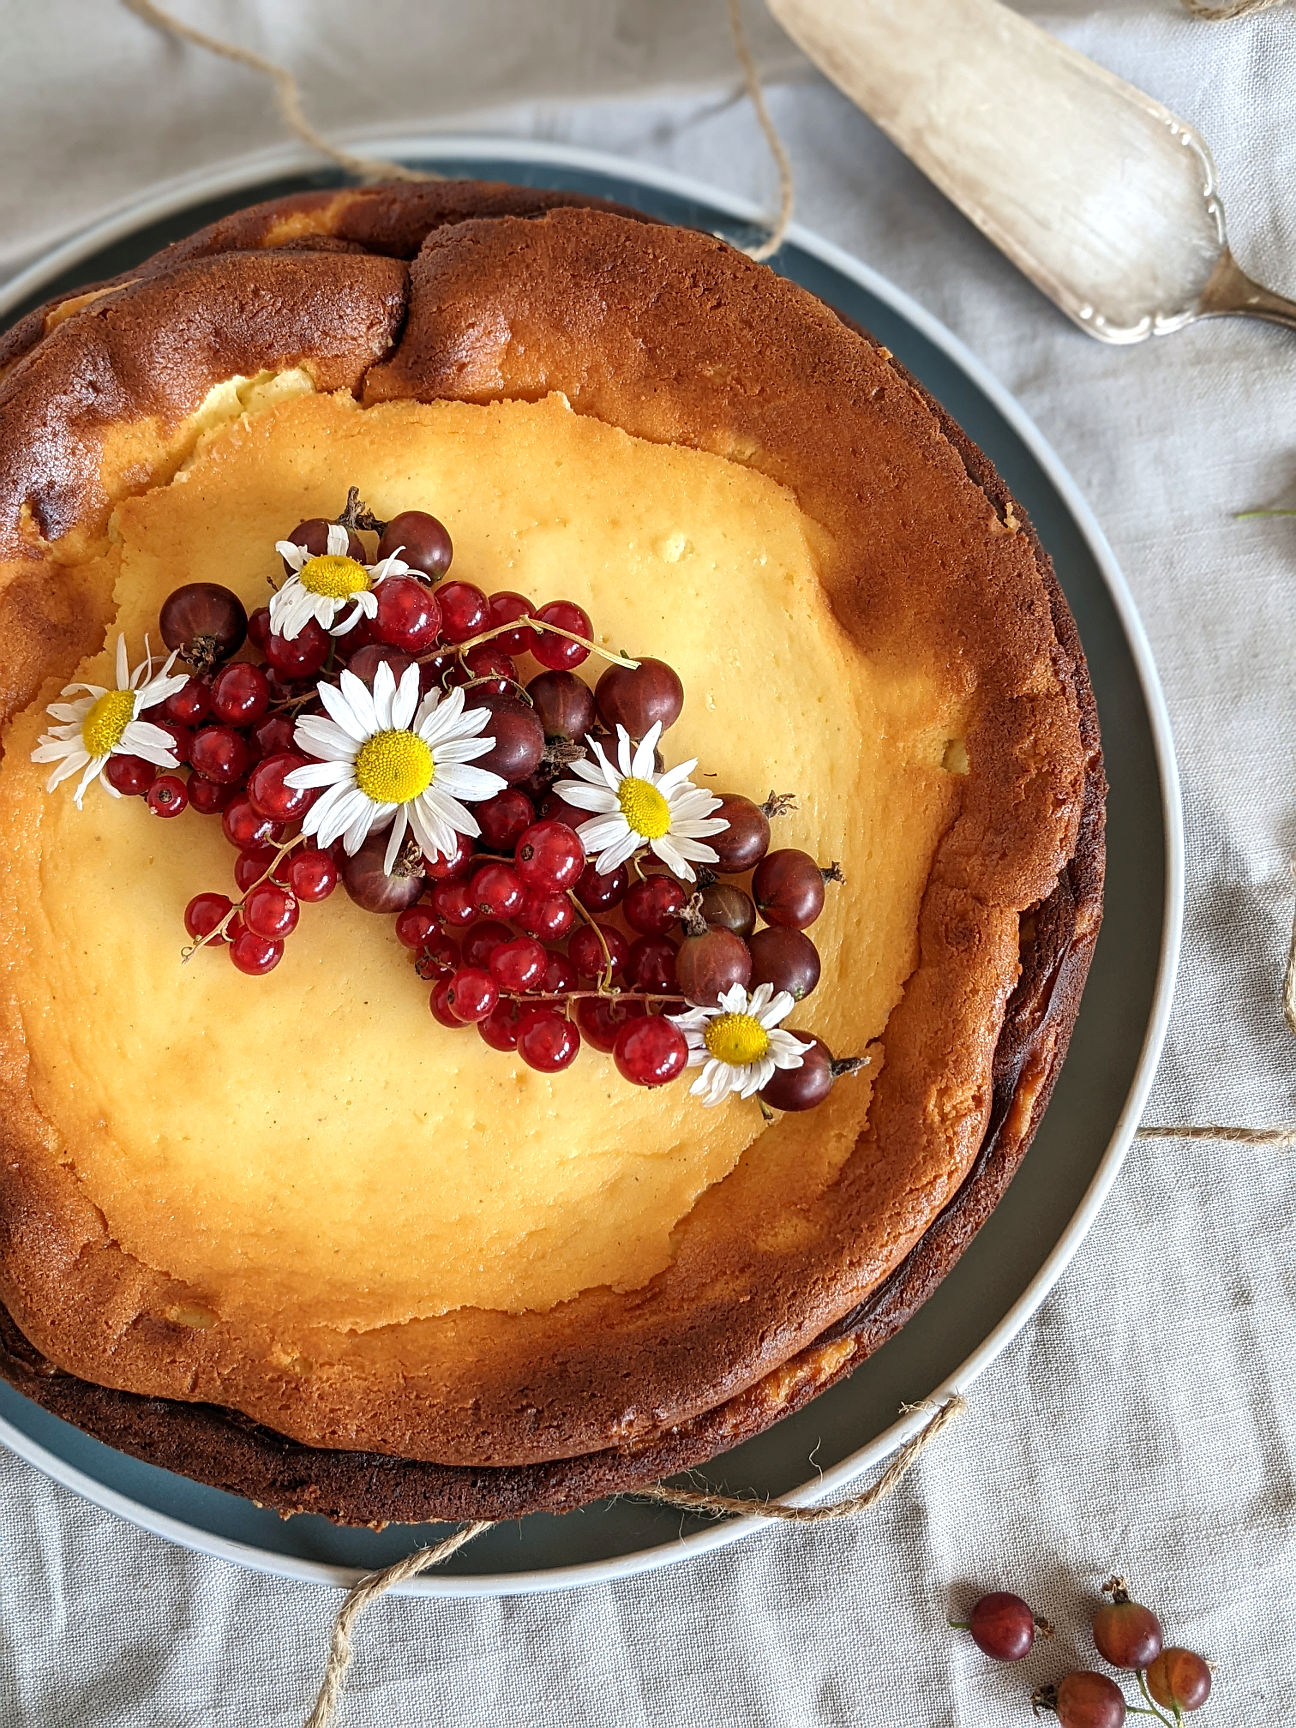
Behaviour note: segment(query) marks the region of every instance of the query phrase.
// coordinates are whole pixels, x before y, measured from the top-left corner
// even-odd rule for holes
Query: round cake
[[[0,347],[0,847],[0,1371],[29,1396],[116,1446],[272,1506],[364,1523],[564,1509],[696,1463],[767,1426],[855,1367],[923,1301],[994,1206],[1030,1142],[1066,1048],[1101,913],[1103,781],[1094,707],[1077,635],[1043,549],[988,462],[886,352],[816,299],[717,239],[574,196],[468,182],[316,192],[241,211],[117,280],[31,313]],[[249,629],[221,642],[175,625],[194,596],[218,594]],[[510,769],[501,754],[520,705],[544,752]],[[552,719],[554,683],[592,717],[565,731]],[[644,706],[651,668],[680,701]]]

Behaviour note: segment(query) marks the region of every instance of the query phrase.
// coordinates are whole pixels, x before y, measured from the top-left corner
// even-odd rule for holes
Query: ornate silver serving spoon
[[[771,11],[808,55],[1038,287],[1084,330],[1103,341],[1124,344],[1176,330],[1201,317],[1232,314],[1258,317],[1296,329],[1296,302],[1249,280],[1229,251],[1213,161],[1201,135],[1159,103],[995,0],[767,0]]]

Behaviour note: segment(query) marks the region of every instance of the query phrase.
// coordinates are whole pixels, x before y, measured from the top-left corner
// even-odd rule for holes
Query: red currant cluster
[[[771,824],[793,801],[773,794],[763,805],[737,793],[722,794],[715,813],[727,826],[711,838],[716,863],[689,886],[660,867],[646,873],[639,858],[600,872],[576,831],[590,816],[554,790],[572,763],[622,728],[635,741],[678,720],[685,694],[677,672],[660,660],[629,661],[596,646],[586,611],[566,600],[534,608],[525,595],[444,579],[452,561],[451,537],[436,517],[410,510],[383,524],[370,515],[353,490],[336,525],[318,517],[298,524],[283,552],[324,559],[346,530],[347,558],[367,567],[397,555],[405,569],[374,583],[370,614],[332,635],[311,615],[291,638],[272,627],[269,606],[247,614],[235,594],[212,583],[188,584],[167,597],[159,621],[163,639],[193,670],[184,687],[147,716],[168,731],[187,780],[128,756],[114,756],[106,771],[118,791],[143,794],[159,816],[193,809],[217,817],[234,849],[237,898],[216,891],[196,894],[184,913],[193,948],[224,944],[238,969],[257,976],[274,969],[305,902],[326,899],[340,880],[356,905],[395,918],[396,934],[430,983],[432,1015],[447,1028],[473,1026],[488,1044],[548,1073],[570,1066],[583,1041],[612,1056],[625,1079],[650,1087],[675,1079],[688,1064],[688,1042],[669,1017],[688,1004],[713,1007],[734,984],[806,997],[820,981],[820,957],[807,933],[841,872],[794,848],[771,850]],[[318,685],[347,669],[371,687],[383,664],[397,679],[417,664],[421,691],[463,687],[466,706],[488,708],[491,749],[475,761],[508,785],[475,807],[480,838],[461,837],[452,855],[427,859],[412,840],[386,870],[387,834],[374,832],[354,855],[306,841],[300,824],[320,792],[288,784],[306,760],[294,743],[297,719],[323,710]],[[778,1070],[760,1095],[765,1105],[796,1111],[820,1103],[837,1078],[862,1066],[814,1041],[799,1067]],[[593,650],[611,662],[593,687],[575,673]],[[372,562],[362,534],[378,536]]]
[[[1150,1609],[1132,1600],[1124,1578],[1112,1578],[1101,1588],[1109,1599],[1093,1613],[1092,1628],[1096,1651],[1111,1667],[1136,1674],[1144,1705],[1129,1705],[1118,1683],[1104,1673],[1088,1670],[1072,1671],[1056,1683],[1040,1687],[1031,1695],[1034,1709],[1054,1712],[1063,1728],[1122,1728],[1129,1713],[1151,1715],[1168,1728],[1175,1728],[1185,1714],[1203,1706],[1211,1693],[1212,1669],[1203,1657],[1182,1647],[1166,1646],[1160,1620]],[[950,1623],[968,1630],[981,1651],[998,1661],[1018,1661],[1031,1651],[1037,1634],[1052,1636],[1052,1629],[1019,1595],[997,1591],[982,1596],[973,1606],[968,1621]]]

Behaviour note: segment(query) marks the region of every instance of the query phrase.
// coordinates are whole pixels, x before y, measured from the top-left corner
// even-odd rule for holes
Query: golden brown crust
[[[468,220],[431,232],[412,267],[405,325],[404,267],[366,253],[236,252],[181,263],[91,304],[55,326],[0,385],[0,535],[32,559],[31,520],[49,533],[103,518],[110,498],[87,450],[134,411],[172,423],[194,407],[234,351],[248,361],[258,333],[271,357],[230,371],[303,363],[362,391],[364,399],[533,397],[561,389],[575,406],[648,439],[679,441],[751,463],[789,487],[821,529],[824,581],[841,622],[865,653],[884,659],[913,638],[942,645],[950,683],[971,702],[970,773],[960,814],[940,846],[921,914],[919,965],[891,1022],[868,1131],[829,1192],[796,1196],[796,1240],[764,1231],[758,1161],[749,1159],[683,1223],[672,1267],[630,1297],[595,1290],[544,1315],[463,1312],[360,1338],[312,1340],[309,1379],[273,1363],[273,1338],[180,1326],[159,1316],[185,1294],[119,1251],[63,1166],[29,1153],[48,1137],[25,1097],[15,1033],[5,1036],[8,1158],[0,1175],[0,1291],[24,1333],[64,1369],[111,1387],[227,1405],[311,1446],[377,1451],[469,1468],[547,1466],[552,1460],[638,1448],[746,1398],[897,1273],[974,1166],[995,1101],[992,1065],[1016,976],[1020,912],[1049,901],[1074,855],[1087,775],[1095,771],[1083,665],[1036,546],[1007,499],[910,379],[819,302],[708,236],[565,208],[534,219]],[[339,280],[369,313],[361,343],[302,344]],[[242,320],[232,347],[198,306],[239,307],[271,278],[281,285],[282,315]],[[110,362],[108,413],[75,397],[75,353]],[[50,654],[63,626],[54,616],[32,624],[9,607],[0,632]],[[197,362],[165,336],[177,306],[195,308]],[[43,428],[42,463],[33,473],[9,425]],[[1016,1093],[1041,1095],[1057,1065],[1045,1051]],[[159,387],[139,361],[160,348],[166,360]],[[328,328],[354,330],[355,308]]]

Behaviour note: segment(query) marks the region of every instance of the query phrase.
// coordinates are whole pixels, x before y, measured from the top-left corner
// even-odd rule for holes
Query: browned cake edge
[[[0,1306],[0,1375],[39,1406],[122,1452],[286,1514],[315,1513],[344,1524],[371,1525],[521,1516],[570,1510],[707,1462],[790,1415],[854,1370],[900,1329],[942,1282],[1006,1192],[1044,1113],[1070,1040],[1101,921],[1105,858],[1105,782],[1095,700],[1078,633],[1047,554],[1029,522],[1023,522],[1048,587],[1055,631],[1075,677],[1087,760],[1084,799],[1075,851],[1051,894],[1023,925],[1022,968],[995,1052],[993,1107],[980,1153],[958,1193],[883,1287],[794,1358],[741,1394],[693,1419],[635,1444],[536,1465],[476,1468],[415,1462],[384,1455],[306,1447],[218,1406],[150,1398],[97,1385],[61,1371],[31,1346]],[[1014,509],[1011,495],[991,463],[920,384],[910,379],[942,423],[942,428],[1001,515]]]

